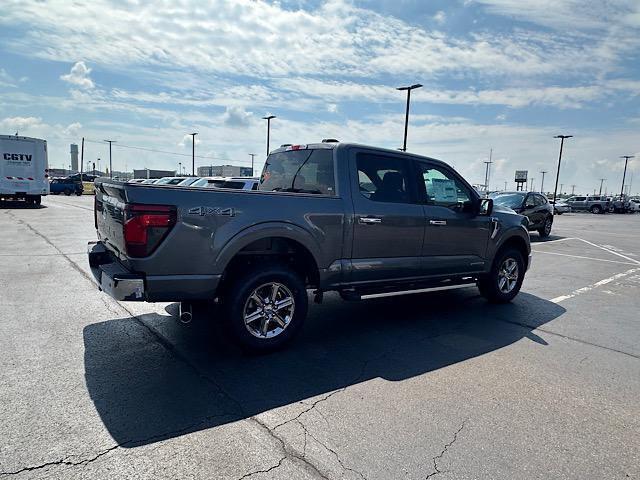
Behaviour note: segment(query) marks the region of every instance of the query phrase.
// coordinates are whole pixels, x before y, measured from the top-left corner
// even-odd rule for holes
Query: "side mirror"
[[[492,214],[494,205],[493,199],[489,198],[484,198],[480,200],[479,210],[478,214],[482,216],[489,216]]]

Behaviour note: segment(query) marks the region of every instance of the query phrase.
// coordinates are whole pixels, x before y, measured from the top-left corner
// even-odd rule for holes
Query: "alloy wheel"
[[[254,336],[263,339],[272,338],[281,334],[289,325],[293,317],[295,309],[295,301],[292,293],[285,285],[275,282],[270,282],[255,288],[245,303],[243,313],[245,328]]]
[[[510,257],[504,260],[499,269],[498,274],[498,287],[501,293],[509,294],[515,288],[518,281],[519,270],[517,261]]]

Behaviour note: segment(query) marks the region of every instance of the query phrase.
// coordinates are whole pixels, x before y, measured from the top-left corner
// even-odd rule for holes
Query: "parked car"
[[[50,193],[56,195],[62,193],[68,196],[75,194],[79,196],[83,194],[83,184],[79,180],[75,180],[68,178],[53,178],[50,182]]]
[[[610,199],[610,211],[614,213],[627,213],[632,210],[630,210],[630,202],[626,196],[622,197],[618,196]]]
[[[531,231],[538,231],[539,235],[544,238],[549,236],[552,228],[554,212],[553,206],[543,194],[536,192],[527,192],[518,191],[514,192],[501,192],[492,194],[491,198],[493,198],[495,204],[510,208],[516,212],[525,216],[529,219],[528,228]]]
[[[588,211],[597,214],[608,212],[610,207],[610,200],[605,196],[572,196],[564,202],[569,205],[573,211]]]
[[[258,179],[249,177],[204,177],[191,184],[191,187],[218,188],[224,188],[248,190],[257,190],[259,181]]]
[[[155,182],[156,185],[177,185],[183,181],[187,179],[187,177],[183,176],[179,177],[164,177]]]
[[[308,310],[307,288],[314,290],[316,302],[322,302],[323,292],[337,291],[346,299],[357,300],[368,294],[477,284],[482,295],[492,302],[507,303],[517,295],[531,261],[527,218],[480,196],[456,171],[444,162],[403,152],[353,144],[319,143],[278,148],[269,155],[257,190],[189,188],[169,188],[113,182],[105,189],[101,188],[106,179],[98,179],[95,213],[98,241],[88,244],[89,265],[101,289],[118,300],[180,302],[181,319],[189,320],[190,302],[215,300],[221,308],[221,320],[227,324],[237,342],[249,350],[266,351],[283,346],[300,331]]]
[[[193,176],[191,177],[187,177],[179,183],[178,182],[177,186],[189,186],[193,184],[195,182],[201,179],[199,178],[201,177]]]
[[[564,213],[569,213],[571,212],[571,208],[568,204],[563,201],[559,199],[554,202],[553,200],[549,200],[549,202],[553,207],[554,215],[561,215]]]
[[[143,184],[153,184],[157,183],[159,179],[145,179],[141,182],[139,183]]]
[[[640,199],[636,198],[631,198],[629,203],[629,207],[630,211],[635,213],[640,211]]]
[[[147,179],[141,178],[143,179],[137,178],[139,179],[134,179],[128,180],[127,184],[128,183],[142,183]]]

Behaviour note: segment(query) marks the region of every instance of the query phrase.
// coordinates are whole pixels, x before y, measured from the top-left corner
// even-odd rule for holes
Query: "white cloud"
[[[228,107],[223,115],[223,121],[225,125],[233,127],[246,127],[250,125],[252,118],[252,112],[246,112],[243,107],[232,106]]]
[[[444,24],[446,20],[446,16],[445,12],[441,10],[442,11],[439,11],[432,17],[435,22],[440,25]]]
[[[66,135],[73,137],[77,136],[79,132],[82,128],[82,124],[78,122],[75,122],[68,125],[68,126],[63,129],[63,134]]]
[[[89,76],[91,69],[87,67],[83,61],[78,61],[72,67],[69,74],[62,75],[60,78],[64,81],[77,86],[84,89],[90,89],[94,88],[94,84]]]
[[[4,68],[0,68],[0,87],[16,88],[16,83],[14,79]]]
[[[337,113],[338,109],[338,105],[334,103],[331,103],[327,104],[327,111],[331,113]]]
[[[0,120],[0,130],[7,131],[14,133],[17,131],[22,135],[30,135],[35,130],[42,126],[42,119],[38,117],[21,117],[8,117]]]

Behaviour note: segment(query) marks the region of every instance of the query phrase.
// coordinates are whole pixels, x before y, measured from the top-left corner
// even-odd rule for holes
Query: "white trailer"
[[[22,199],[33,204],[40,204],[41,196],[49,194],[48,161],[46,140],[20,136],[0,135],[0,199],[5,200]]]

